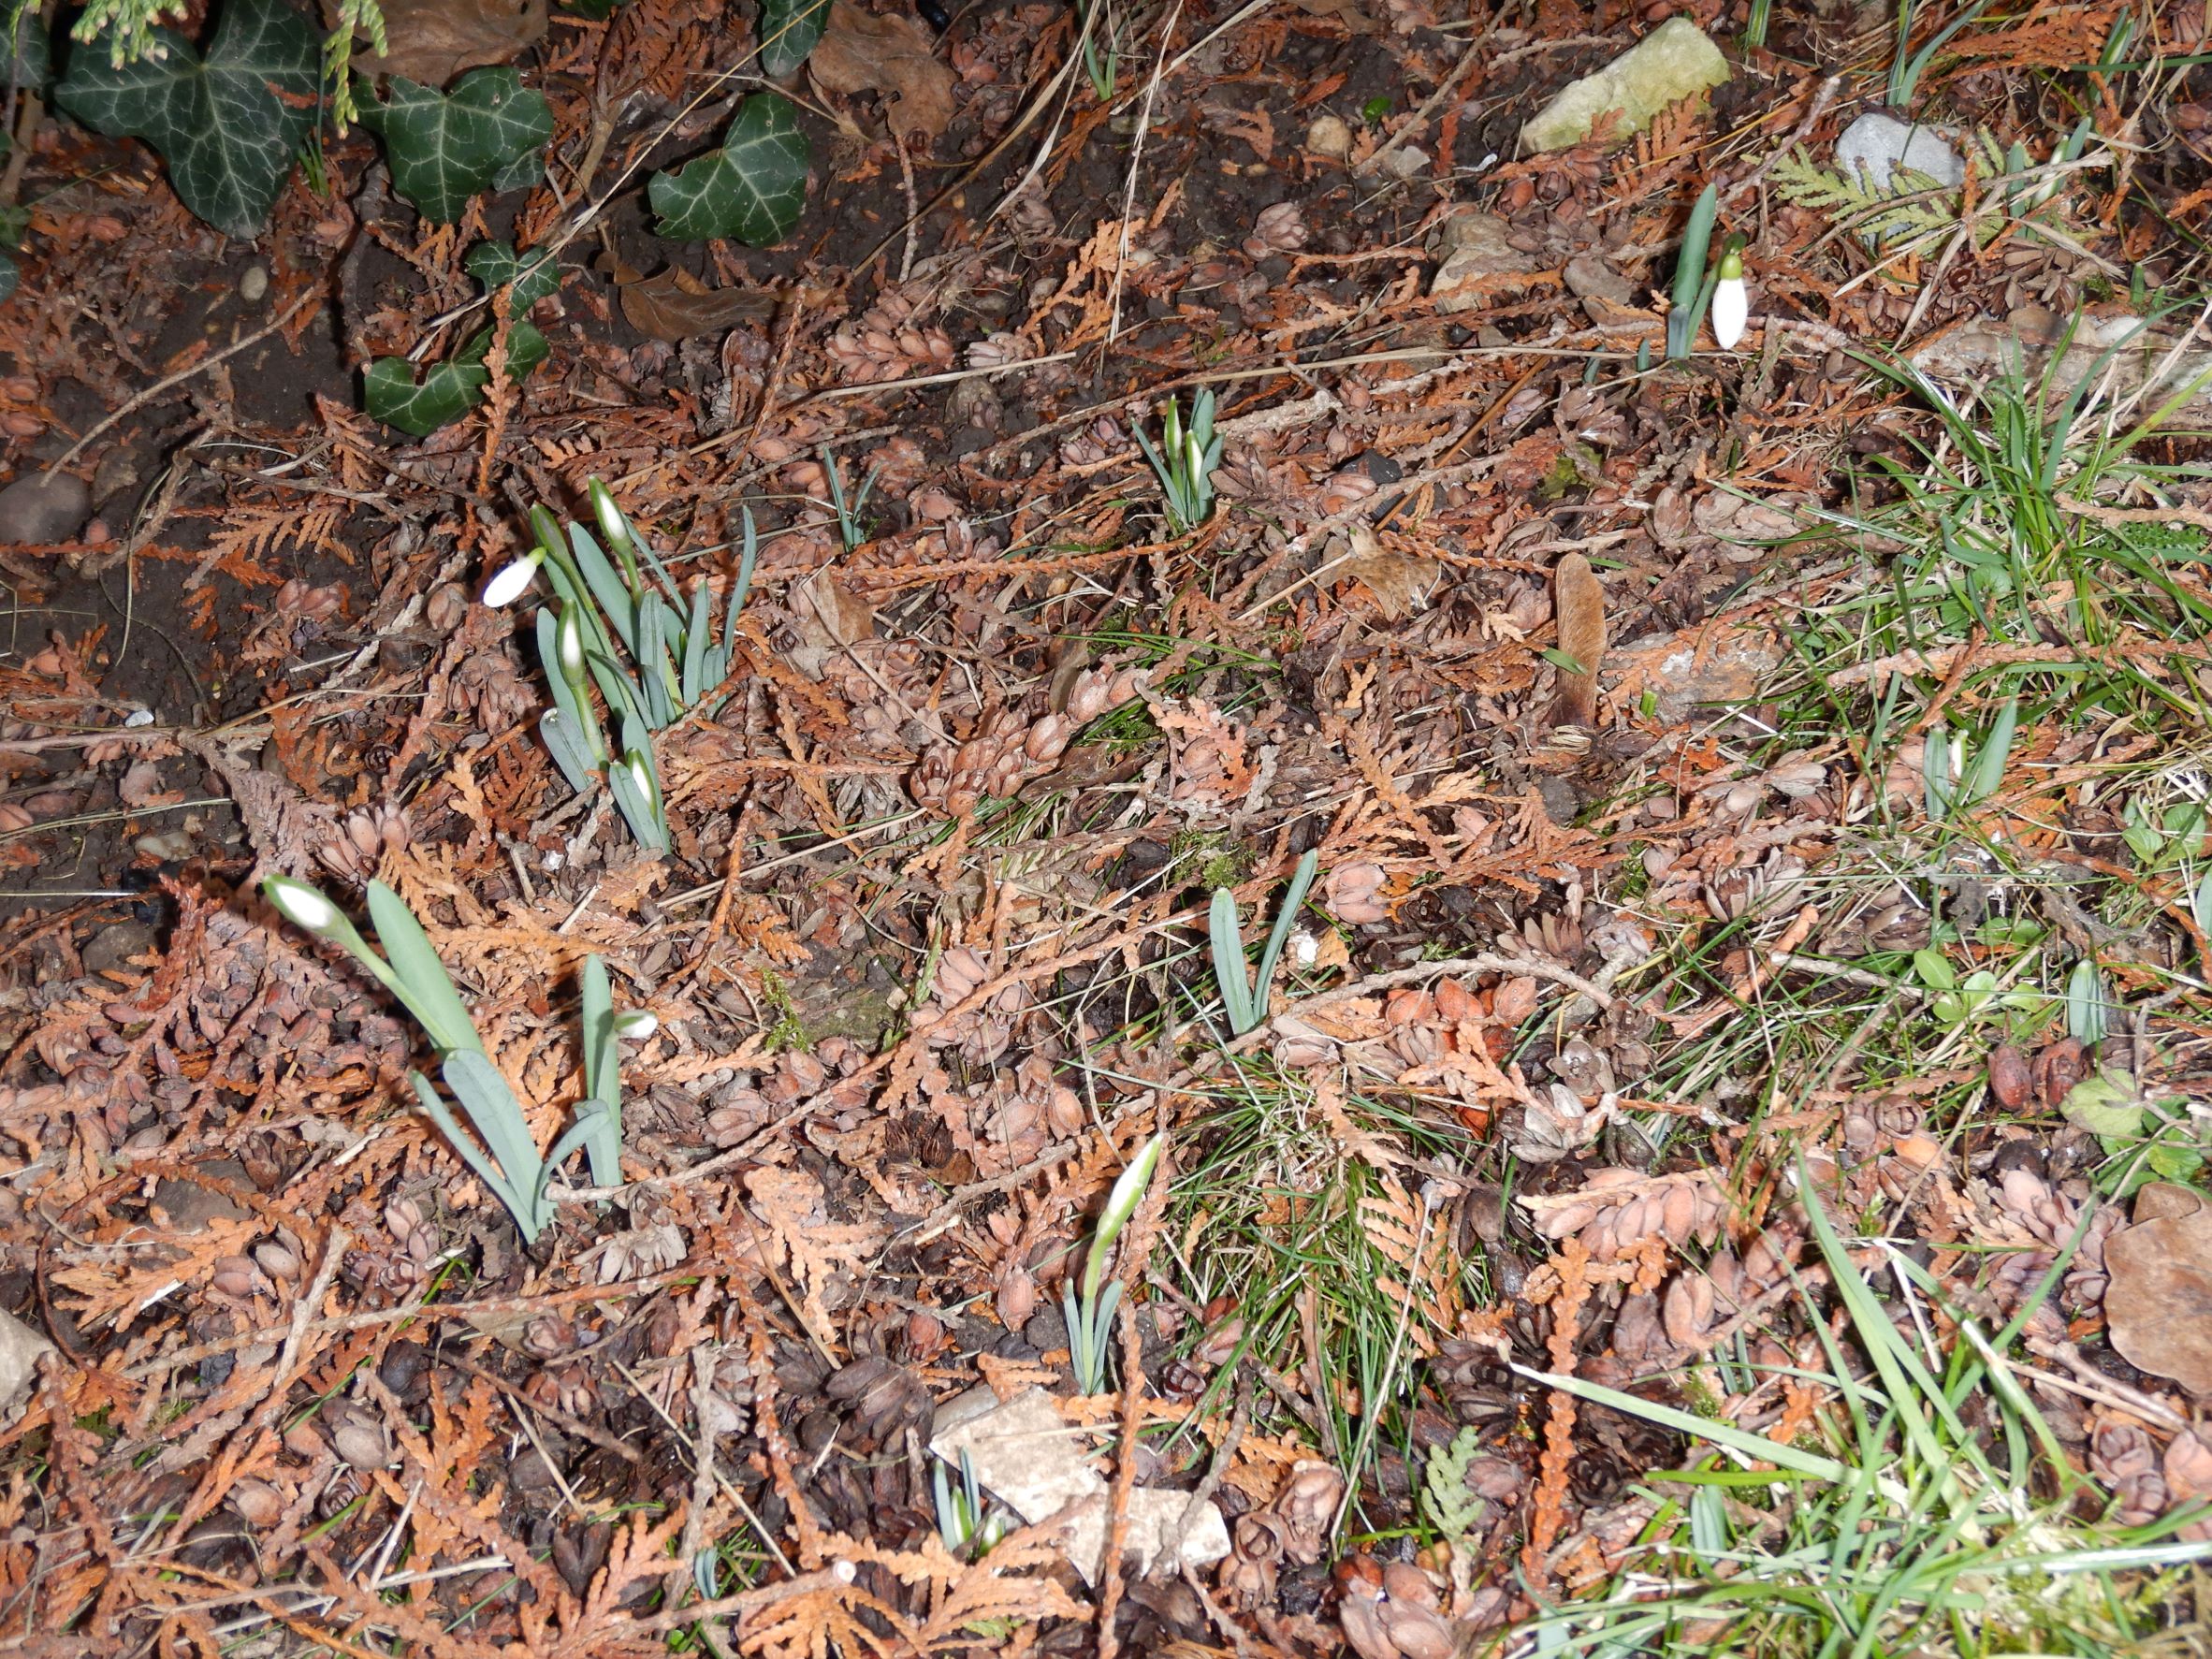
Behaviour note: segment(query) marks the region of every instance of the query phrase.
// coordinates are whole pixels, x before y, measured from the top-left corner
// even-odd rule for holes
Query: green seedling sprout
[[[1201,391],[1194,400],[1189,426],[1185,427],[1177,400],[1171,397],[1164,412],[1161,444],[1157,448],[1141,429],[1135,436],[1159,481],[1171,525],[1179,533],[1197,529],[1211,515],[1215,493],[1210,477],[1220,462],[1224,440],[1214,430],[1215,397],[1210,389]]]
[[[1259,962],[1257,987],[1247,983],[1239,910],[1232,892],[1227,888],[1215,889],[1209,917],[1211,948],[1217,984],[1234,1034],[1243,1037],[1266,1020],[1272,978],[1299,910],[1312,884],[1317,866],[1318,851],[1310,851],[1302,857],[1293,873],[1283,906],[1276,918]]]
[[[1075,1378],[1080,1392],[1088,1395],[1102,1391],[1107,1387],[1112,1319],[1121,1295],[1121,1281],[1104,1282],[1104,1273],[1111,1247],[1144,1196],[1164,1148],[1165,1135],[1155,1135],[1138,1151],[1111,1191],[1091,1241],[1080,1297],[1071,1280],[1064,1288],[1063,1310],[1069,1332]]]
[[[379,880],[367,884],[368,905],[386,954],[370,946],[342,910],[314,886],[286,876],[270,876],[261,889],[273,910],[303,931],[343,948],[418,1019],[440,1055],[440,1077],[465,1112],[476,1136],[465,1135],[444,1099],[419,1070],[408,1075],[423,1111],[463,1160],[512,1215],[526,1244],[532,1243],[555,1216],[549,1187],[552,1172],[580,1145],[590,1145],[595,1172],[610,1128],[618,1152],[618,1110],[611,1065],[606,1068],[608,1095],[602,1110],[584,1113],[542,1158],[519,1102],[488,1055],[458,992],[415,917],[397,894]],[[586,959],[587,1002],[594,970],[604,990],[604,969],[593,956]],[[612,1180],[598,1180],[599,1186],[619,1185],[618,1160]]]

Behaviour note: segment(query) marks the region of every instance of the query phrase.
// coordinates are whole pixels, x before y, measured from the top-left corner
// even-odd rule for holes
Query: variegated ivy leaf
[[[100,51],[81,47],[70,54],[68,74],[55,88],[55,100],[68,112],[103,134],[142,138],[163,154],[178,196],[193,212],[229,235],[253,236],[264,226],[294,156],[314,120],[319,84],[318,38],[304,18],[279,0],[226,0],[204,58],[183,36],[166,28],[153,31],[165,52],[114,66]]]
[[[540,299],[553,293],[559,287],[560,276],[556,258],[550,250],[536,250],[519,257],[507,241],[479,241],[469,251],[464,262],[467,269],[490,294],[511,283],[509,315],[521,317]]]
[[[831,0],[764,0],[759,27],[762,43],[760,52],[763,73],[779,80],[795,71],[816,47],[826,26]]]
[[[36,0],[0,0],[0,90],[43,92],[51,78],[51,51],[48,28]]]
[[[365,407],[371,417],[416,437],[424,437],[462,415],[481,401],[490,375],[485,364],[494,333],[488,328],[477,332],[453,359],[431,368],[417,382],[414,364],[398,357],[376,359],[364,371]],[[526,321],[516,321],[508,330],[509,379],[517,383],[547,357],[550,347],[538,328]]]
[[[553,113],[542,94],[523,87],[513,66],[473,68],[459,78],[448,94],[394,76],[386,99],[363,109],[362,121],[383,138],[395,188],[430,220],[441,223],[458,222],[472,196],[493,186],[509,168],[532,156],[553,135]]]
[[[649,200],[660,218],[655,234],[678,240],[733,237],[755,247],[773,244],[788,233],[803,211],[810,152],[791,103],[777,94],[762,93],[749,96],[731,124],[721,148],[696,158],[679,171],[656,173],[648,184]]]

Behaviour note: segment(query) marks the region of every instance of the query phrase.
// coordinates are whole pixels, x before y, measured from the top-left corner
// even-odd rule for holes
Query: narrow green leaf
[[[637,602],[628,582],[590,532],[580,524],[570,524],[568,533],[575,565],[606,618],[609,631],[635,659],[637,648]]]
[[[1253,1014],[1252,997],[1241,937],[1241,919],[1233,894],[1227,888],[1216,888],[1212,896],[1209,917],[1210,941],[1217,982],[1233,1033],[1240,1036],[1250,1030],[1257,1022]]]
[[[462,1131],[444,1102],[419,1070],[408,1074],[423,1110],[458,1155],[509,1212],[526,1244],[532,1243],[540,1230],[538,1203],[518,1193],[488,1157]]]
[[[2018,722],[2018,698],[2010,698],[2001,706],[1990,730],[1975,754],[1973,761],[1959,787],[1957,803],[1961,809],[1995,795],[2002,785]]]
[[[664,823],[654,812],[650,804],[637,788],[625,767],[618,762],[608,768],[608,782],[621,814],[640,846],[652,852],[664,851],[669,844]]]
[[[596,954],[586,956],[580,976],[580,1009],[587,1097],[613,1106],[618,1104],[618,1048],[613,1033],[614,1010],[610,981],[603,960]]]
[[[589,793],[597,781],[595,762],[575,721],[565,710],[554,707],[541,714],[538,727],[541,738],[565,779],[577,794]]]
[[[534,1225],[536,1215],[535,1197],[541,1186],[541,1159],[520,1107],[504,1077],[484,1053],[462,1050],[447,1057],[440,1071],[446,1085],[467,1113],[473,1127],[497,1162],[508,1187],[531,1209]]]
[[[1295,869],[1260,960],[1254,1000],[1255,1024],[1267,1016],[1272,978],[1299,912],[1313,883],[1317,866],[1318,850],[1311,850],[1302,856]]]
[[[694,587],[689,618],[683,632],[683,660],[681,672],[680,693],[683,706],[687,709],[694,706],[708,688],[705,681],[708,662],[709,636],[712,624],[711,595],[707,583],[703,579]]]
[[[400,896],[381,880],[370,880],[366,890],[368,907],[386,956],[403,988],[407,1004],[429,1033],[434,1045],[444,1051],[482,1051],[482,1041],[450,978],[413,912]]]

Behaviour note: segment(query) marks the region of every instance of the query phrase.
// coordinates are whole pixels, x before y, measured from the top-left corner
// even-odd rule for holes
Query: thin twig
[[[68,464],[90,444],[157,397],[281,331],[310,306],[320,302],[325,297],[319,289],[303,295],[277,318],[253,333],[138,392],[84,433],[43,471],[49,477]]]

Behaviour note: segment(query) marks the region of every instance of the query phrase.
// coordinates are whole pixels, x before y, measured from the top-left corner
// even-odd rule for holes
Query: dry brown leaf
[[[953,74],[935,54],[935,42],[918,22],[904,14],[876,16],[837,0],[826,29],[808,62],[814,82],[825,91],[847,95],[871,90],[884,97],[889,126],[901,140],[918,135],[932,140],[943,133],[953,116]]]
[[[679,267],[672,267],[650,278],[641,278],[627,266],[618,266],[615,274],[624,316],[641,334],[673,343],[692,336],[727,329],[743,321],[763,320],[773,316],[779,301],[771,290],[741,287],[711,288]]]
[[[1425,608],[1443,569],[1439,561],[1382,549],[1371,529],[1356,524],[1350,531],[1351,554],[1339,568],[1345,579],[1358,581],[1370,590],[1385,621],[1396,622]]]
[[[546,35],[547,0],[382,0],[389,51],[381,56],[357,56],[355,66],[371,75],[398,75],[430,87],[441,87],[467,68],[506,63]]]
[[[2109,1280],[2104,1300],[2105,1319],[2113,1347],[2141,1371],[2176,1381],[2196,1395],[2212,1394],[2212,1208],[2187,1188],[2153,1182],[2137,1194],[2134,1225],[2115,1231],[2103,1244]]]
[[[1579,554],[1567,554],[1559,560],[1554,575],[1559,652],[1579,665],[1579,673],[1560,667],[1560,692],[1552,715],[1552,724],[1588,727],[1595,723],[1598,673],[1607,643],[1607,624],[1604,591],[1587,559]]]

